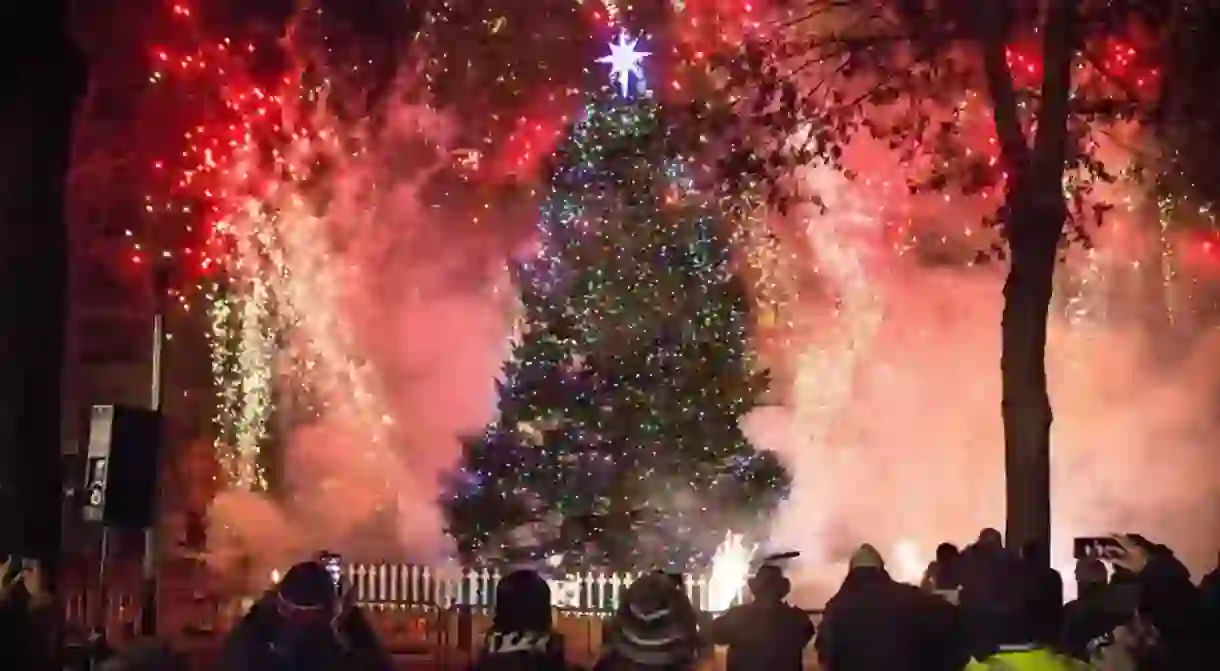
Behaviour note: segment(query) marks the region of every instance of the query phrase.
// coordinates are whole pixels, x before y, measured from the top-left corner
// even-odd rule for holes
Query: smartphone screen
[[[1124,554],[1124,550],[1119,542],[1114,537],[1085,537],[1074,539],[1074,559],[1083,559],[1113,560],[1120,557]]]

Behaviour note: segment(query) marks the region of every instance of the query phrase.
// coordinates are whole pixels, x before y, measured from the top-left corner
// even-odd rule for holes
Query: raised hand
[[[1149,560],[1148,552],[1142,545],[1126,534],[1116,534],[1112,536],[1123,550],[1118,556],[1111,558],[1115,565],[1124,568],[1133,573],[1138,573],[1145,568]]]
[[[44,591],[42,581],[40,564],[37,561],[27,567],[22,569],[21,577],[34,605],[39,605],[43,603],[48,595]]]

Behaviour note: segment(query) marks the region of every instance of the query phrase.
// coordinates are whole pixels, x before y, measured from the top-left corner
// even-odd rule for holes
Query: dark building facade
[[[0,540],[5,550],[53,562],[58,559],[60,539],[58,511],[61,507],[61,403],[67,306],[68,234],[64,211],[64,196],[73,116],[86,79],[85,61],[69,32],[67,0],[48,0],[37,3],[5,3],[0,9],[0,29],[9,32],[0,43],[0,76],[6,84],[0,99],[0,127],[5,138],[0,144],[0,451]]]

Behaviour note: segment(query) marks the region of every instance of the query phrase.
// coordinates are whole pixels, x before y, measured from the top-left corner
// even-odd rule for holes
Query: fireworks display
[[[493,382],[511,336],[513,303],[505,263],[530,245],[538,174],[581,88],[603,83],[602,72],[522,77],[502,119],[473,121],[435,107],[426,90],[440,64],[475,56],[428,53],[428,34],[402,49],[406,61],[392,90],[423,91],[407,104],[391,104],[376,122],[337,103],[355,95],[360,68],[307,57],[327,45],[210,36],[187,4],[171,8],[182,45],[152,48],[150,85],[200,96],[180,157],[152,159],[172,185],[144,203],[149,214],[181,216],[206,233],[207,244],[176,257],[199,270],[179,294],[202,298],[210,317],[217,453],[226,489],[257,492],[270,487],[268,446],[311,454],[312,474],[335,483],[308,490],[353,504],[351,512],[319,512],[311,518],[325,534],[349,531],[361,520],[407,504],[414,512],[395,518],[404,542],[439,544],[436,512],[420,513],[436,496],[435,476],[453,464],[457,431],[482,426],[494,409]],[[760,208],[737,208],[739,244],[755,289],[759,349],[777,378],[776,403],[748,426],[757,442],[788,454],[796,474],[796,493],[779,533],[814,557],[839,558],[838,539],[918,538],[924,555],[943,537],[964,537],[984,523],[998,525],[999,402],[998,379],[998,268],[971,264],[993,233],[979,223],[995,204],[995,194],[910,193],[908,182],[929,167],[899,164],[884,146],[860,141],[848,151],[856,181],[825,168],[805,168],[798,178],[822,200],[781,216]],[[1147,363],[1148,341],[1170,332],[1195,334],[1214,320],[1219,243],[1208,208],[1129,179],[1096,194],[1117,207],[1091,250],[1073,249],[1059,277],[1051,350],[1058,469],[1076,475],[1091,467],[1099,472],[1060,488],[1072,527],[1136,519],[1153,505],[1114,503],[1134,479],[1111,462],[1148,459],[1169,435],[1181,447],[1150,470],[1182,492],[1163,507],[1187,510],[1206,470],[1200,435],[1212,426],[1200,401],[1211,389],[1188,370],[1215,358],[1210,341],[1183,347],[1175,367]],[[693,64],[761,23],[765,7],[689,0],[671,3],[672,54],[662,55],[667,78],[649,77],[661,94],[679,96],[691,75],[670,62]],[[995,154],[981,97],[969,92],[945,116],[966,130],[972,152]],[[1157,74],[1130,45],[1114,42],[1105,63],[1137,86],[1155,87]],[[573,0],[565,6],[599,46],[622,6]],[[1041,74],[1020,43],[1010,52],[1010,66],[1025,87]],[[736,547],[720,570],[743,573],[752,553]],[[526,29],[491,15],[476,24],[492,34]],[[873,503],[848,500],[852,491],[892,490]],[[1127,414],[1104,431],[1097,415],[1109,407]],[[1127,444],[1103,460],[1094,443],[1121,440]],[[1153,144],[1138,128],[1127,128],[1122,143]],[[435,420],[442,406],[461,406],[462,419]],[[133,262],[155,252],[133,235]],[[954,495],[933,501],[943,480]]]

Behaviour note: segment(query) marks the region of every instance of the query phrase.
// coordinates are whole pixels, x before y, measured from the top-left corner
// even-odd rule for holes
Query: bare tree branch
[[[990,96],[993,102],[992,109],[997,136],[1000,146],[1002,163],[1016,174],[1023,172],[1029,161],[1029,146],[1021,126],[1014,83],[1007,62],[1006,39],[1009,33],[1008,19],[1003,12],[1004,2],[988,2],[983,10],[981,39],[975,44],[981,53],[984,74]]]
[[[1034,173],[1033,178],[1054,178],[1056,186],[1061,179],[1068,156],[1068,101],[1071,84],[1072,55],[1076,44],[1075,35],[1079,19],[1078,0],[1057,0],[1048,4],[1046,30],[1046,36],[1043,42],[1043,60],[1044,64],[1039,121],[1035,134],[1035,154],[1032,169]]]

